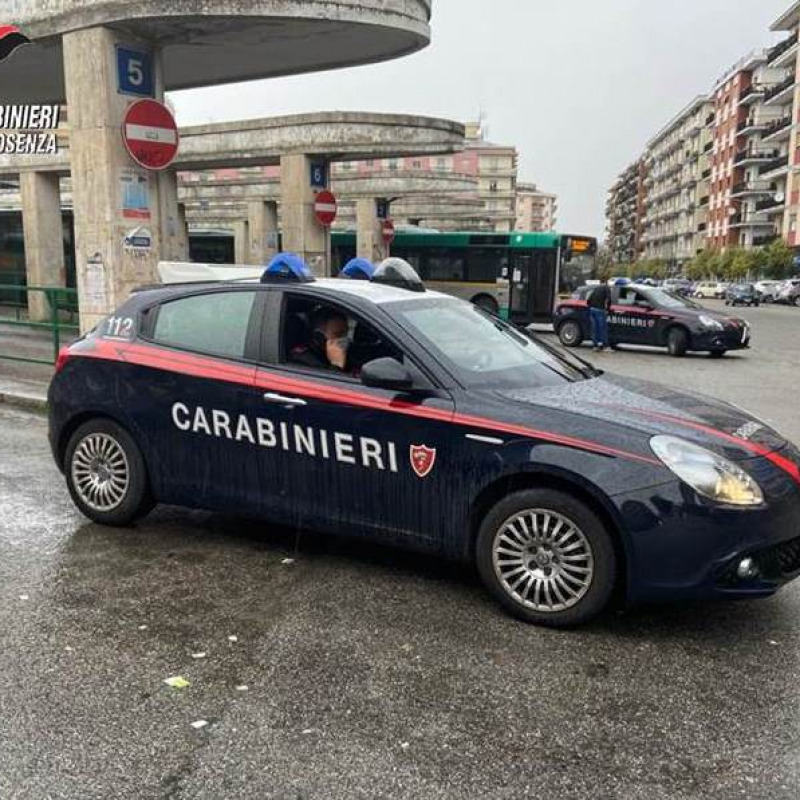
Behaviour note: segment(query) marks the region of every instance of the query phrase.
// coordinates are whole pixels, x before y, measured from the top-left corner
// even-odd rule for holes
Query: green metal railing
[[[77,309],[78,298],[76,289],[47,286],[25,286],[3,283],[0,287],[0,329],[6,326],[49,333],[49,336],[27,341],[23,340],[15,341],[9,345],[4,336],[0,336],[0,359],[32,363],[55,364],[65,334],[77,335],[79,331]],[[26,350],[44,346],[48,349],[48,340],[52,347],[52,358],[46,358],[25,354]],[[40,306],[34,301],[33,319],[31,313],[31,299],[42,298],[43,302]]]

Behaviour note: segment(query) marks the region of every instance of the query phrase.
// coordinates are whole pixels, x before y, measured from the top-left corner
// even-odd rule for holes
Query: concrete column
[[[66,273],[64,256],[62,220],[60,202],[59,177],[54,173],[22,172],[20,176],[27,284],[31,286],[66,286]],[[50,319],[50,310],[44,294],[40,292],[31,292],[28,296],[28,310],[31,321],[45,321]]]
[[[304,155],[289,155],[281,157],[281,208],[283,232],[283,250],[299,254],[317,276],[331,276],[330,241],[330,230],[320,225],[314,214],[314,202],[316,193],[311,184],[311,159]]]
[[[247,220],[241,220],[233,223],[234,239],[234,255],[236,264],[248,264],[249,247],[248,238],[248,224]]]
[[[249,250],[248,263],[263,265],[269,262],[278,250],[278,214],[277,203],[273,201],[251,200],[248,204]]]
[[[188,233],[183,206],[178,202],[178,194],[177,173],[172,170],[167,170],[157,174],[157,178],[160,209],[161,229],[161,259],[169,261],[189,261],[189,246]]]
[[[152,49],[122,32],[104,28],[91,28],[68,33],[63,36],[64,71],[70,126],[70,155],[74,208],[76,265],[81,330],[89,329],[122,302],[136,286],[157,281],[156,267],[161,248],[161,235],[159,191],[162,186],[155,175],[137,166],[125,150],[120,131],[125,110],[133,99],[117,92],[115,44]],[[158,52],[153,54],[156,87],[161,86]],[[126,246],[125,237],[134,231],[138,233],[138,247]]]
[[[377,216],[377,202],[375,198],[361,198],[356,201],[357,254],[361,258],[365,258],[376,264],[382,261],[389,256],[389,246],[384,242],[382,234],[381,223]]]

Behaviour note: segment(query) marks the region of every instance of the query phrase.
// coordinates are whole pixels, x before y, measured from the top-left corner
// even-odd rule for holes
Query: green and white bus
[[[426,284],[436,289],[468,300],[523,325],[550,321],[559,294],[568,294],[594,276],[597,241],[590,237],[561,235],[557,233],[448,233],[403,231],[398,233],[391,246],[391,255],[405,259],[416,269]],[[334,275],[356,254],[356,236],[354,232],[333,232],[332,237],[332,263]]]

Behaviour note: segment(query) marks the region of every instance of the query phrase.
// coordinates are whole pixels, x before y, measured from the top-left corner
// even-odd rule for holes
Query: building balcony
[[[772,223],[768,222],[754,214],[743,214],[739,213],[732,216],[729,221],[729,228],[757,228],[772,227]]]
[[[770,235],[754,236],[752,240],[752,245],[755,247],[760,247],[769,245],[777,239],[777,234],[772,234]]]
[[[769,194],[775,191],[775,185],[765,181],[744,181],[733,186],[731,193],[731,197],[742,196],[747,196]]]
[[[763,131],[766,127],[766,123],[758,120],[753,117],[750,117],[737,124],[737,134],[741,136],[749,136]]]
[[[767,52],[767,65],[770,67],[780,67],[790,63],[797,56],[798,41],[796,33],[792,33],[788,38],[780,42]]]
[[[792,74],[776,85],[767,89],[763,98],[764,105],[784,105],[790,103],[793,97],[793,92],[796,82],[794,71],[792,69]]]
[[[764,200],[757,201],[754,207],[756,213],[761,213],[770,216],[783,211],[785,207],[785,199],[783,195],[777,195]]]
[[[775,177],[789,170],[789,157],[788,153],[780,156],[762,165],[759,169],[759,176],[765,176],[770,175]]]
[[[758,102],[764,97],[765,91],[765,87],[757,84],[752,84],[741,92],[739,99],[739,105],[749,105]]]
[[[779,119],[771,121],[764,128],[762,134],[762,141],[776,141],[787,138],[791,135],[792,115],[787,115]]]
[[[763,151],[752,149],[747,149],[738,152],[734,158],[734,164],[738,165],[755,164],[764,164],[778,158],[780,152],[776,149]]]

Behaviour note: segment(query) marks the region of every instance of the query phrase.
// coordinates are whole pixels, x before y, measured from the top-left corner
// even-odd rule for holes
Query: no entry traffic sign
[[[386,244],[390,244],[394,241],[396,233],[394,224],[391,219],[386,219],[382,221],[381,227],[382,237]]]
[[[122,132],[124,143],[129,153],[136,163],[145,168],[153,170],[160,170],[169,166],[174,160],[178,150],[179,136],[177,126],[171,112],[160,102],[150,99],[144,99],[133,102],[128,108],[124,118]]]
[[[329,191],[325,190],[319,192],[316,197],[314,205],[314,209],[315,215],[320,224],[325,227],[329,227],[335,219],[337,214],[337,201],[335,195]]]

